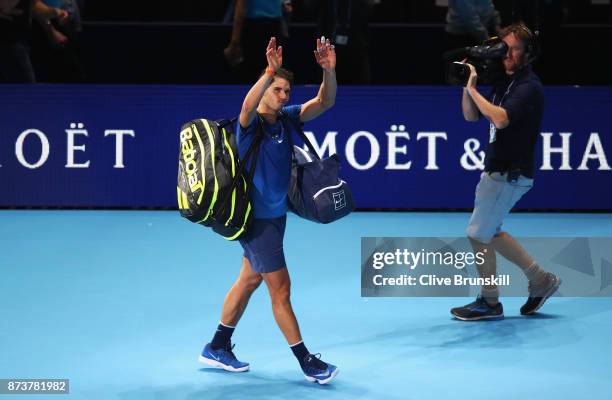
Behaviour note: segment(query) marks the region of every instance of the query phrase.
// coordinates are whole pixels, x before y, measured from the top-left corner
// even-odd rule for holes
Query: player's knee
[[[284,305],[290,303],[290,289],[289,284],[273,291],[270,293],[273,306],[279,306]]]
[[[262,281],[262,277],[259,275],[252,275],[248,277],[241,277],[238,282],[241,287],[246,291],[251,292],[255,291],[260,285]]]

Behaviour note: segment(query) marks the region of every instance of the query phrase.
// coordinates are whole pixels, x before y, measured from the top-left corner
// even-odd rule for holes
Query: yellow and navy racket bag
[[[205,119],[198,119],[187,122],[181,127],[177,191],[178,206],[181,216],[192,222],[208,227],[228,240],[235,240],[243,236],[252,223],[253,211],[250,199],[250,191],[261,139],[260,134],[256,136],[246,153],[244,159],[240,160],[234,131],[235,119],[217,121]],[[245,170],[248,163],[251,168]]]

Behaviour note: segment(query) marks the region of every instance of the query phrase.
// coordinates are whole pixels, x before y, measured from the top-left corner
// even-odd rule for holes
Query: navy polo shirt
[[[254,185],[251,194],[255,218],[265,219],[281,217],[287,213],[287,206],[286,201],[291,170],[292,156],[292,142],[289,136],[292,132],[285,132],[280,116],[274,124],[269,124],[262,118],[264,134],[260,149],[253,180]],[[243,128],[238,121],[237,134],[238,147],[240,158],[244,157],[254,137],[260,116],[256,116],[248,127]],[[293,118],[298,125],[302,104],[283,107],[282,112],[285,118]],[[287,129],[293,130],[293,124],[286,123]]]
[[[508,115],[509,123],[506,128],[496,130],[491,126],[490,139],[486,150],[485,163],[485,171],[505,171],[520,169],[522,175],[533,179],[534,171],[535,147],[540,131],[544,107],[543,87],[540,80],[530,67],[526,66],[512,75],[507,75],[493,86],[488,98],[494,105],[504,108]]]

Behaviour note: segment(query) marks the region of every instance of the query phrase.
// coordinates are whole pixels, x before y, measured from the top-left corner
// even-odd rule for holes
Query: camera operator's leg
[[[520,244],[515,238],[505,231],[501,231],[497,236],[492,239],[492,244],[496,251],[500,253],[505,258],[522,269],[530,282],[539,283],[545,279],[546,274]]]
[[[483,243],[475,239],[470,237],[469,240],[475,254],[477,253],[481,253],[484,261],[481,265],[477,265],[477,269],[480,277],[484,278],[491,277],[495,277],[496,273],[496,256],[494,247],[489,244]],[[492,284],[490,285],[483,285],[481,289],[481,297],[491,306],[496,306],[499,302],[499,290],[496,284]]]
[[[521,245],[506,231],[502,231],[492,240],[492,244],[495,248],[502,256],[522,269],[525,270],[534,263],[534,261]]]
[[[480,253],[484,260],[482,264],[477,266],[480,277],[485,278],[494,278],[496,274],[496,260],[495,249],[491,243],[494,236],[499,232],[503,219],[508,213],[510,208],[508,198],[511,194],[504,179],[500,177],[498,173],[488,173],[484,172],[476,188],[476,193],[474,209],[467,228],[466,232],[475,253]],[[455,318],[464,320],[499,319],[503,318],[503,308],[499,300],[499,290],[495,284],[481,287],[481,292],[476,301],[462,307],[452,308],[451,313]]]
[[[521,268],[530,280],[539,281],[543,278],[544,273],[521,245],[509,234],[503,231],[499,231],[492,240],[491,244],[502,256]],[[515,183],[506,183],[512,190],[511,198],[509,200],[509,210],[513,207],[527,191],[529,191],[533,185],[533,180],[520,175]]]
[[[537,304],[539,309],[546,299],[557,289],[561,281],[553,274],[545,271],[539,265],[513,237],[508,232],[500,232],[500,234],[493,239],[492,244],[496,251],[500,253],[505,258],[521,268],[529,281],[529,287],[530,297],[542,297],[541,304]],[[528,311],[529,314],[535,312],[535,310],[530,310],[528,306],[524,311]]]
[[[500,232],[500,234],[494,239],[492,243],[497,251],[504,257],[518,266],[522,269],[529,281],[529,296],[527,301],[521,308],[521,314],[526,315],[535,313],[558,288],[562,280],[553,274],[542,269],[537,262],[533,260],[525,250],[511,235],[506,232]]]
[[[521,314],[525,315],[532,314],[539,309],[552,294],[557,290],[562,281],[552,273],[544,271],[538,264],[516,240],[508,232],[499,232],[491,243],[495,249],[504,257],[522,269],[529,281],[529,296],[527,301],[521,308]],[[521,176],[516,184],[509,184],[514,190],[512,202],[513,206],[532,186],[533,180]]]

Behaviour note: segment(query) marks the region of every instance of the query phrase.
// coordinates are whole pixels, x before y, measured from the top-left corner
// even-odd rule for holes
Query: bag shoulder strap
[[[256,167],[259,154],[260,147],[263,137],[261,122],[259,121],[255,130],[253,139],[246,152],[244,157],[240,158],[238,162],[238,170],[233,179],[230,192],[236,188],[240,181],[240,179],[243,175],[247,177],[250,191]],[[238,117],[235,117],[230,120],[223,120],[232,123],[236,121]],[[251,161],[249,171],[245,171],[250,159]]]
[[[320,158],[314,147],[310,141],[304,133],[302,128],[303,124],[302,122],[298,123],[294,119],[290,118],[285,114],[281,112],[279,116],[289,139],[290,143],[293,144],[291,137],[291,131],[292,130],[288,129],[287,122],[292,126],[298,135],[307,146],[309,150],[318,161]]]
[[[253,180],[260,151],[262,142],[264,137],[263,126],[258,114],[257,116],[258,120],[256,128],[254,134],[255,135],[251,144],[245,155],[244,166],[245,169],[249,159],[250,154],[249,153],[253,151],[251,158],[251,167],[248,172],[248,179],[249,183],[248,192],[250,195],[250,191],[253,185]]]
[[[250,195],[253,185],[253,178],[254,176],[260,149],[260,145],[263,139],[263,129],[259,121],[257,127],[254,133],[255,136],[243,158],[239,159],[238,164],[238,172],[234,175],[230,189],[226,194],[226,195],[221,201],[221,212],[224,213],[225,209],[228,205],[231,194],[238,186],[243,176],[247,179],[247,190],[246,194],[250,199]],[[245,174],[245,170],[249,160],[252,160],[249,171]],[[236,121],[237,117],[230,120],[223,120],[232,123]]]

